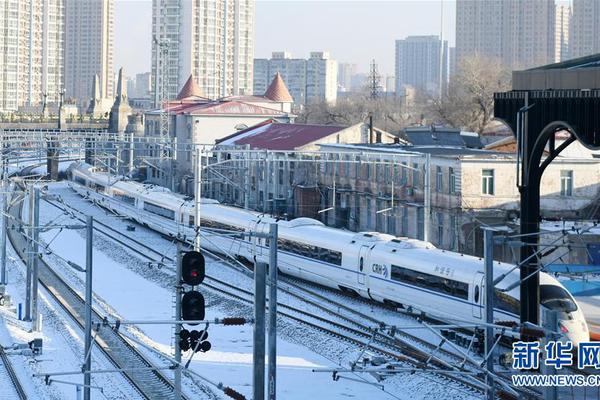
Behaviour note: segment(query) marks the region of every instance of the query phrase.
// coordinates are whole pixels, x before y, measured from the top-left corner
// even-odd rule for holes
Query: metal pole
[[[134,150],[134,134],[132,131],[129,138],[129,152],[128,167],[130,176],[133,172],[134,166],[134,155],[135,157]]]
[[[277,334],[276,324],[277,320],[277,280],[278,270],[277,266],[278,238],[278,226],[276,223],[270,224],[270,241],[269,252],[270,256],[269,265],[269,315],[268,348],[268,400],[276,400],[276,360],[277,352],[276,348]]]
[[[254,304],[254,322],[255,320],[253,335],[254,342],[253,349],[253,400],[263,400],[265,397],[265,320],[266,294],[266,267],[265,263],[255,261],[254,270],[254,289],[255,293]]]
[[[543,327],[549,331],[556,332],[558,326],[557,321],[557,313],[558,312],[546,309],[543,309],[543,320],[542,318]],[[547,366],[544,361],[548,357],[545,351],[541,352],[542,356],[542,361],[540,361],[540,365],[542,370],[542,374],[547,375],[556,375],[556,369],[551,366]],[[544,394],[543,398],[546,400],[557,400],[558,397],[557,388],[556,386],[548,386],[544,388]],[[546,335],[543,341],[544,348],[549,341],[558,339],[556,337],[552,337],[552,335]]]
[[[176,362],[174,374],[174,382],[175,400],[181,400],[181,354],[179,341],[179,337],[181,329],[181,324],[174,324],[174,350],[175,352],[174,357]],[[181,244],[179,241],[177,247],[177,258],[175,290],[175,321],[181,321],[181,282],[182,268],[181,263],[182,259]]]
[[[86,269],[85,292],[85,335],[84,354],[86,357],[83,368],[83,372],[89,372],[91,369],[91,360],[92,356],[90,351],[91,347],[92,336],[91,332],[92,328],[92,289],[93,245],[93,216],[87,216],[86,237]],[[84,373],[84,400],[90,400],[91,373]]]
[[[485,353],[487,357],[486,366],[489,373],[487,375],[487,384],[489,388],[486,392],[487,400],[495,400],[494,392],[493,369],[493,357],[489,356],[489,352],[492,351],[494,343],[494,328],[488,324],[494,324],[493,305],[494,301],[493,254],[493,231],[486,229],[484,231],[484,252],[485,274],[485,320],[486,324],[485,333]]]
[[[32,298],[31,300],[32,276],[32,259],[33,245],[32,247],[33,219],[34,199],[33,188],[31,185],[29,188],[29,222],[27,230],[27,257],[26,280],[26,289],[25,312],[25,321],[31,321],[31,306]]]
[[[423,219],[424,227],[424,241],[428,242],[430,241],[431,205],[431,197],[430,170],[431,162],[430,164],[431,154],[426,154],[425,168],[424,185],[424,215]]]
[[[0,238],[0,280],[0,284],[7,285],[6,264],[6,244],[8,221],[8,193],[9,186],[3,171],[2,188],[2,199],[3,199],[1,227],[2,230]]]
[[[40,195],[40,188],[34,185],[33,192],[33,196],[34,202],[32,234],[33,238],[32,243],[32,318],[32,327],[33,331],[38,332],[40,331],[38,309],[38,274],[39,240],[39,217]]]
[[[246,211],[249,207],[250,182],[250,161],[249,159],[251,154],[249,150],[250,150],[250,145],[245,145],[248,152],[244,153],[245,157],[244,186],[244,208]]]
[[[195,154],[196,164],[194,170],[195,183],[194,188],[194,203],[195,201],[194,210],[194,223],[197,233],[194,239],[194,251],[200,251],[200,209],[201,187],[201,183],[202,169],[200,148],[197,145],[195,148]]]

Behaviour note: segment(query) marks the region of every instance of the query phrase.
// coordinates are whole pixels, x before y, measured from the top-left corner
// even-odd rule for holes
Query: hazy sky
[[[359,70],[367,71],[371,59],[376,59],[381,74],[393,74],[394,64],[394,41],[410,35],[440,34],[440,0],[358,1],[256,0],[255,58],[270,57],[271,51],[288,50],[294,56],[304,58],[312,51],[329,51],[338,62],[353,62],[358,64]],[[124,66],[126,75],[150,71],[151,25],[152,0],[116,0],[115,45],[115,67]],[[455,1],[444,0],[444,37],[454,46],[455,14]]]

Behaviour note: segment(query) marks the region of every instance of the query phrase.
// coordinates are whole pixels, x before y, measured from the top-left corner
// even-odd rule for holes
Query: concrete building
[[[156,77],[156,64],[159,47],[164,49],[158,59],[161,66],[167,64],[167,76],[159,76],[159,88],[162,87],[162,78],[167,80],[166,93],[162,94],[162,98],[173,99],[190,75],[194,75],[205,96],[212,99],[235,95],[249,95],[252,91],[253,58],[254,46],[254,14],[255,4],[254,0],[225,0],[203,1],[153,0],[153,10],[152,33],[154,38],[152,50],[152,75]]]
[[[410,36],[405,39],[400,40],[396,40],[395,61],[395,77],[396,81],[395,88],[398,90],[408,85],[416,89],[431,95],[437,95],[440,91],[440,86],[445,87],[448,77],[448,52],[447,41],[441,42],[438,36]],[[442,72],[440,77],[440,62],[442,62]]]
[[[393,76],[387,75],[385,79],[385,90],[386,92],[391,94],[395,94],[395,76]]]
[[[597,53],[600,53],[600,3],[596,0],[573,0],[572,4],[573,8],[572,12],[571,35],[571,50],[570,55],[572,58],[585,56]]]
[[[114,0],[64,0],[65,20],[65,82],[66,98],[74,100],[80,110],[85,110],[94,94],[91,90],[91,83],[96,75],[98,76],[98,86],[100,98],[114,100],[114,71],[113,67],[114,51]]]
[[[152,89],[152,76],[150,72],[140,73],[136,74],[135,78],[135,97],[144,98],[150,98]],[[133,96],[130,94],[132,98]]]
[[[456,0],[456,54],[458,66],[463,58],[477,54],[486,57],[492,57],[498,59],[508,68],[515,69],[532,67],[538,65],[548,64],[555,61],[555,20],[556,16],[554,0],[488,0],[484,1],[472,0]]]
[[[44,102],[56,104],[60,101],[60,97],[64,86],[65,5],[64,0],[4,0],[0,9],[0,46],[2,53],[0,60],[0,112],[10,112],[23,108],[41,110],[41,106]],[[91,88],[93,74],[86,85]]]
[[[290,52],[281,51],[272,53],[271,59],[254,59],[254,81],[253,92],[260,95],[265,92],[269,83],[278,72],[289,90],[296,105],[301,105],[326,101],[332,103],[336,101],[337,95],[337,62],[330,58],[329,52],[311,52],[309,59],[293,58]]]
[[[569,5],[556,5],[556,13],[555,22],[556,26],[555,33],[555,62],[560,62],[571,58],[569,50],[570,46],[570,37],[571,21],[572,17],[571,8]]]
[[[347,92],[351,91],[352,87],[352,78],[357,72],[357,65],[354,63],[343,63],[339,62],[338,65],[338,73],[337,77],[338,89],[339,92]]]

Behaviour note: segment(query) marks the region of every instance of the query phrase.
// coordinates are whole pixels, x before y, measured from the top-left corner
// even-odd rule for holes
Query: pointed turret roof
[[[192,97],[203,97],[202,91],[197,83],[191,74],[188,79],[182,88],[177,96],[176,100],[181,100]]]
[[[271,83],[263,96],[273,101],[280,102],[293,102],[293,99],[288,90],[279,72],[277,72]]]

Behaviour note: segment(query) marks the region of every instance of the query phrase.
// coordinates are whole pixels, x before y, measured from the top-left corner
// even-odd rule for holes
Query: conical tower
[[[128,116],[132,114],[132,110],[128,102],[127,91],[123,73],[123,68],[120,68],[119,71],[117,87],[117,94],[113,105],[110,112],[109,129],[110,132],[124,132],[125,129],[128,123]]]
[[[96,73],[93,80],[92,91],[92,96],[87,110],[87,114],[91,114],[94,117],[98,117],[102,114],[101,105],[100,91],[99,86],[99,78]]]

